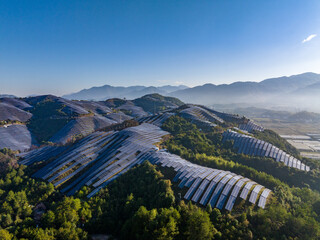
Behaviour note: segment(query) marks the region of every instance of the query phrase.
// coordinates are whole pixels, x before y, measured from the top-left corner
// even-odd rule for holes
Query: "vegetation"
[[[182,106],[184,103],[178,99],[173,97],[165,97],[159,94],[150,94],[134,100],[133,101],[136,105],[141,107],[147,112],[153,113],[157,113],[168,109],[173,106],[177,107],[178,106]]]
[[[9,169],[7,168],[14,168],[18,166],[17,161],[12,150],[5,148],[0,150],[0,173],[5,172]]]
[[[4,126],[14,124],[15,125],[20,124],[20,125],[25,123],[15,120],[3,120],[1,121],[0,122],[0,126]]]
[[[274,145],[288,153],[297,158],[299,158],[299,151],[288,142],[284,139],[280,137],[277,133],[271,130],[267,129],[262,132],[260,131],[254,131],[254,136],[259,139],[270,143]]]
[[[63,197],[52,185],[29,178],[25,173],[23,166],[8,166],[6,171],[1,172],[0,179],[0,239],[88,239],[91,234],[111,234],[119,239],[246,239],[318,239],[320,235],[320,228],[318,216],[320,212],[320,195],[306,188],[289,188],[284,184],[273,189],[274,195],[265,210],[240,202],[235,210],[231,213],[213,209],[209,206],[205,209],[196,206],[190,202],[186,203],[174,195],[170,181],[153,165],[148,162],[144,162],[121,176],[106,188],[101,190],[96,196],[88,200],[85,197],[90,190],[84,186],[75,197]]]
[[[87,203],[71,197],[64,197],[57,192],[52,184],[47,184],[44,182],[35,180],[27,176],[24,171],[26,167],[16,165],[12,166],[9,162],[5,170],[0,172],[0,239],[14,239],[18,238],[29,239],[85,239],[87,238],[87,233],[78,227],[90,217],[90,211]],[[11,156],[5,155],[9,158]]]
[[[272,193],[264,210],[239,199],[232,212],[214,209],[209,206],[205,208],[183,201],[174,189],[178,187],[171,183],[170,172],[146,162],[126,172],[90,199],[85,198],[91,189],[85,186],[72,197],[63,196],[52,184],[30,178],[27,174],[33,170],[18,165],[14,152],[8,149],[0,150],[0,239],[89,239],[92,234],[107,234],[119,239],[280,239],[320,239],[320,195],[316,190],[320,189],[318,185],[320,178],[317,168],[308,173],[289,168],[271,159],[240,155],[233,151],[232,142],[222,143],[222,133],[225,129],[222,125],[214,128],[201,129],[197,126],[178,116],[173,116],[164,123],[163,128],[171,133],[172,137],[163,143],[169,151],[175,153],[192,162],[202,165],[231,171],[252,179],[272,190]],[[35,112],[36,119],[46,119],[45,106],[58,117],[64,117],[57,106],[48,101],[37,106]],[[284,148],[289,147],[273,133],[268,131],[258,137]],[[109,127],[118,130],[139,124],[135,121],[130,120],[117,125]]]
[[[270,158],[250,156],[236,153],[232,147],[232,142],[228,141],[222,144],[222,133],[224,129],[220,127],[212,128],[208,132],[201,131],[197,126],[178,116],[173,116],[166,121],[163,125],[164,130],[171,132],[173,137],[166,141],[165,146],[168,150],[181,156],[195,163],[218,169],[229,170],[238,174],[246,176],[272,189],[280,184],[285,183],[291,186],[302,187],[309,186],[316,190],[320,191],[319,183],[320,179],[319,169],[313,169],[310,173],[291,168],[286,166],[282,163],[277,162]]]
[[[107,105],[110,107],[116,108],[126,103],[128,101],[123,99],[117,98],[113,98],[111,99],[106,100]]]
[[[58,103],[51,100],[48,100],[37,103],[31,111],[33,116],[27,124],[28,128],[32,131],[39,143],[40,142],[47,141],[58,131],[65,125],[67,124],[71,117],[69,116],[61,110],[65,107]]]
[[[113,124],[104,128],[97,130],[100,131],[110,131],[114,130],[115,131],[119,131],[124,129],[130,127],[138,126],[140,124],[135,120],[129,119],[131,120],[126,120],[122,122],[117,124]]]
[[[172,133],[173,137],[164,144],[169,150],[195,163],[212,167],[231,171],[246,176],[268,187],[273,190],[274,196],[267,206],[266,210],[256,210],[249,207],[242,209],[242,214],[246,214],[248,220],[251,224],[247,225],[254,237],[260,239],[264,238],[271,239],[315,239],[319,238],[319,220],[318,209],[319,193],[303,186],[303,183],[309,183],[313,189],[318,189],[319,176],[315,172],[307,173],[300,171],[292,170],[270,159],[245,157],[232,152],[232,142],[222,144],[221,137],[221,133],[224,129],[213,129],[209,132],[201,132],[196,125],[190,123],[184,119],[177,116],[174,116],[167,120],[163,126],[164,129]],[[235,210],[235,212],[240,212],[242,203]],[[295,184],[301,186],[301,188],[294,187]],[[223,231],[223,229],[217,227],[217,230]],[[249,239],[250,234],[244,238]],[[261,169],[259,172],[254,168]],[[255,168],[249,166],[253,164]],[[290,188],[286,183],[290,183]],[[303,229],[309,229],[307,232]]]

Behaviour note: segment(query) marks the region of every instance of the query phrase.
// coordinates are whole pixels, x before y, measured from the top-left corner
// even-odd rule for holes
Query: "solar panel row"
[[[230,140],[235,141],[233,146],[235,150],[236,149],[239,154],[241,153],[249,155],[267,157],[274,158],[277,162],[283,162],[286,166],[295,168],[300,170],[307,171],[311,169],[299,160],[288,154],[282,150],[278,148],[267,142],[257,139],[253,137],[230,130],[223,133],[223,142]]]
[[[132,167],[148,159],[151,153],[157,151],[155,144],[161,141],[162,137],[168,133],[156,126],[148,123],[144,123],[138,126],[125,129],[119,132],[96,132],[89,135],[70,147],[44,147],[20,156],[24,158],[21,162],[27,164],[31,164],[38,161],[42,161],[44,157],[51,155],[55,158],[34,174],[34,177],[45,179],[57,186],[63,186],[61,191],[69,195],[73,194],[85,185],[90,185],[95,189],[87,197],[91,197],[103,187]],[[77,178],[73,179],[76,174]]]
[[[194,122],[199,122],[203,124],[209,126],[214,127],[217,125],[213,123],[222,123],[225,121],[213,113],[199,106],[190,105],[189,107],[181,111],[180,112],[181,115],[186,118],[189,119]]]
[[[177,181],[181,180],[178,186],[182,188],[185,187],[189,188],[184,197],[186,200],[190,200],[205,206],[209,204],[214,207],[231,211],[237,198],[239,197],[246,200],[248,195],[250,195],[249,202],[255,204],[259,196],[260,192],[265,192],[265,195],[261,195],[264,199],[259,201],[261,207],[265,208],[265,203],[270,192],[264,190],[267,189],[248,179],[230,172],[221,170],[213,169],[191,163],[174,154],[171,154],[163,150],[152,153],[150,160],[152,163],[161,165],[163,167],[171,167],[177,172],[173,180]]]
[[[264,131],[264,128],[261,126],[255,123],[251,120],[250,119],[247,123],[243,124],[239,124],[239,129],[244,130],[242,131],[250,132],[250,133],[254,131]]]

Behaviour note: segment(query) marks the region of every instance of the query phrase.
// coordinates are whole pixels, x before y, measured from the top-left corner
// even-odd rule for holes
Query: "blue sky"
[[[170,85],[184,84],[190,86],[201,85],[207,83],[221,84],[237,81],[258,81],[271,77],[296,74],[309,71],[320,73],[320,0],[232,0],[188,1],[164,0],[124,1],[92,0],[88,1],[0,0],[0,93],[11,93],[21,96],[50,93],[60,95],[86,88],[108,84],[120,86],[137,85]]]

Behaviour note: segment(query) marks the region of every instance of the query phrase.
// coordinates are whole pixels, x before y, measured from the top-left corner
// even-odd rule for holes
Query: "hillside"
[[[70,239],[87,239],[93,234],[105,234],[124,239],[140,239],[145,237],[149,239],[228,239],[232,233],[232,239],[278,239],[283,236],[300,239],[316,239],[320,236],[318,216],[320,169],[320,163],[299,156],[299,152],[278,135],[247,118],[217,111],[201,105],[185,104],[179,99],[152,94],[131,101],[116,98],[105,101],[73,101],[49,95],[28,98],[20,100],[30,105],[31,119],[25,123],[15,124],[11,127],[23,127],[28,133],[50,140],[41,144],[35,143],[31,150],[20,153],[4,149],[0,155],[3,167],[0,173],[0,193],[5,197],[0,200],[1,206],[7,206],[0,211],[2,234],[24,238],[35,238],[40,235],[47,239]],[[27,134],[20,130],[11,135],[12,140]],[[6,141],[0,141],[1,146],[6,146]],[[7,131],[10,126],[0,128]],[[18,218],[22,221],[11,221]],[[23,227],[28,222],[28,228]]]
[[[177,98],[160,96],[162,95],[159,94],[150,94],[144,96],[140,98],[135,99],[133,102],[137,105],[144,109],[147,112],[152,113],[154,114],[159,112],[160,111],[164,111],[169,109],[173,109],[183,105],[184,103],[178,99]]]
[[[132,118],[137,118],[146,117],[153,113],[175,108],[183,104],[180,100],[170,97],[164,97],[158,94],[150,94],[132,101],[115,98],[104,101],[90,101],[84,100],[78,101],[74,101],[51,95],[35,96],[21,99],[13,98],[0,98],[0,132],[2,133],[0,137],[0,148],[8,147],[17,150],[24,151],[36,146],[50,142],[57,144],[65,144],[73,141],[78,138],[83,137],[99,129],[105,128],[112,125],[116,125]]]

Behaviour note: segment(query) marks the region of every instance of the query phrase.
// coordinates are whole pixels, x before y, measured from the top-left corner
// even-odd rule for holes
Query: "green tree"
[[[0,229],[0,240],[11,240],[13,237],[13,235],[8,232],[8,231],[4,229]]]

